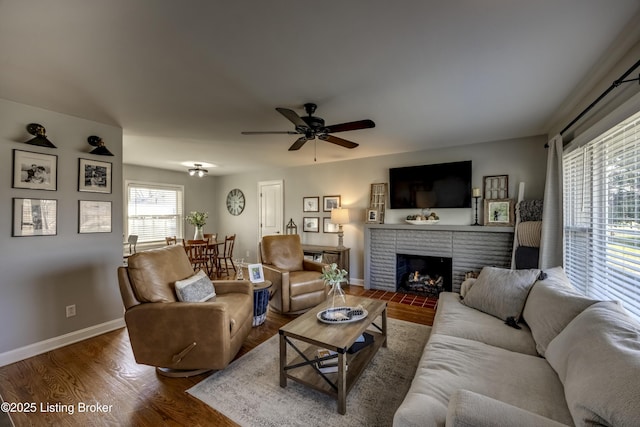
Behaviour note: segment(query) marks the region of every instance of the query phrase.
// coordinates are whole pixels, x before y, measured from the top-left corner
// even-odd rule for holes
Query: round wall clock
[[[245,197],[242,191],[236,188],[230,191],[227,196],[226,202],[227,208],[229,213],[236,216],[241,214],[243,212],[245,205]]]

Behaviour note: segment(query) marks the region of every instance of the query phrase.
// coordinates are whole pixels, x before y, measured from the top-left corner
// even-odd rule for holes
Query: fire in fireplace
[[[397,292],[401,292],[425,296],[432,296],[437,297],[441,291],[451,291],[452,287],[452,259],[445,257],[435,257],[418,255],[400,254],[396,254],[396,288]]]

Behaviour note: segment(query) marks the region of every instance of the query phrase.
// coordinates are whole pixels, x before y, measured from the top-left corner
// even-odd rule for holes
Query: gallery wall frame
[[[332,195],[330,196],[323,196],[323,211],[325,212],[329,212],[333,209],[335,208],[339,208],[341,205],[341,196],[339,195]]]
[[[57,199],[13,198],[12,236],[17,237],[40,236],[53,236],[57,234]]]
[[[319,197],[303,197],[303,212],[319,212]]]
[[[112,193],[112,163],[90,159],[79,158],[78,183],[78,191],[85,192],[108,193]]]
[[[303,217],[303,232],[319,232],[319,217]]]
[[[514,199],[493,199],[491,200],[484,200],[484,225],[491,226],[512,226],[515,224]]]
[[[112,233],[112,201],[79,200],[78,211],[78,231],[80,234],[93,233]]]
[[[331,218],[329,217],[323,217],[323,232],[326,233],[338,233],[339,231],[339,225],[337,224],[331,223]]]
[[[13,149],[13,178],[12,187],[17,188],[47,190],[52,191],[57,191],[57,155],[40,153],[21,150],[17,149]]]

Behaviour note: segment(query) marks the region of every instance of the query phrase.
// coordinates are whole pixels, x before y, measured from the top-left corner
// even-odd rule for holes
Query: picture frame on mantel
[[[498,199],[505,199],[509,198],[508,185],[508,175],[494,175],[490,176],[483,176],[483,199],[487,200]]]
[[[494,199],[488,200],[484,199],[484,226],[513,226],[515,223],[514,199]]]

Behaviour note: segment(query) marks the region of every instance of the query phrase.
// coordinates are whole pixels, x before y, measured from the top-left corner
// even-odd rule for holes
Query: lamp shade
[[[331,223],[336,224],[341,224],[339,225],[350,223],[349,210],[345,208],[335,208],[331,210],[331,220],[330,218]]]

